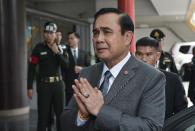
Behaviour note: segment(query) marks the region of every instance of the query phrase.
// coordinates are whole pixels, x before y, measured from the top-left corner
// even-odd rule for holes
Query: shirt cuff
[[[81,126],[85,124],[88,120],[89,119],[85,120],[81,119],[78,114],[77,117],[77,124],[76,122],[77,126]]]

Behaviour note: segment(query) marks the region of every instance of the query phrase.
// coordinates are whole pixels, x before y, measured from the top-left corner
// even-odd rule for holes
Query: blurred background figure
[[[178,70],[177,69],[173,58],[169,52],[163,51],[163,45],[165,44],[164,41],[166,36],[165,35],[162,31],[158,29],[154,29],[150,34],[150,38],[151,37],[155,39],[159,42],[159,47],[161,51],[161,55],[157,65],[158,67],[158,68],[168,71],[173,72],[177,74],[178,74]]]
[[[66,49],[66,45],[65,42],[62,41],[63,35],[61,34],[63,33],[59,31],[57,32],[56,33],[56,42],[57,44],[62,46],[63,49]]]
[[[38,120],[37,131],[51,131],[51,128],[49,124],[50,122],[50,116],[53,108],[56,116],[57,123],[56,128],[57,126],[57,131],[61,131],[59,123],[59,119],[60,115],[63,110],[64,106],[64,83],[61,76],[60,69],[61,66],[64,66],[64,68],[67,68],[68,64],[68,60],[63,54],[63,50],[59,47],[58,46],[55,40],[56,40],[56,36],[57,26],[55,23],[51,22],[47,22],[44,26],[44,41],[37,44],[33,50],[31,55],[29,59],[28,74],[28,85],[27,90],[28,88],[27,94],[30,100],[31,98],[32,100],[33,92],[33,88],[32,90],[34,78],[37,70],[38,74],[36,79],[37,81],[37,88],[38,102],[37,100],[38,106]]]
[[[192,51],[193,51],[193,55],[191,65],[191,72],[189,86],[188,93],[188,97],[189,97],[193,104],[194,106],[195,102],[195,46]]]
[[[56,42],[59,46],[61,43],[62,37],[62,33],[58,31],[57,33],[56,31]]]
[[[187,99],[185,93],[184,87],[183,87],[182,83],[177,74],[160,69],[161,72],[163,72],[166,78],[165,92],[166,100],[166,106],[165,119],[169,118],[170,117],[180,111],[186,108],[187,108]],[[136,57],[146,63],[151,65],[155,67],[156,64],[160,57],[161,53],[161,48],[158,41],[156,39],[148,37],[143,37],[136,42]]]
[[[59,48],[63,49],[64,54],[63,52],[64,57],[68,58],[69,60],[69,56],[67,51],[67,47],[65,43],[63,42],[62,41],[62,37],[63,37],[61,32],[57,31],[59,32],[56,32],[56,43],[57,43]],[[63,81],[64,80],[66,76],[65,72],[63,71],[62,70],[64,70],[63,66],[62,68],[61,66],[61,72]]]
[[[66,91],[66,105],[67,105],[73,94],[73,91],[72,86],[74,83],[74,79],[77,79],[80,71],[82,70],[82,68],[90,65],[90,61],[91,61],[89,53],[88,53],[83,50],[79,49],[80,35],[75,32],[69,32],[68,35],[68,40],[67,51],[69,58],[70,65],[68,69],[63,67],[62,72],[64,75],[63,81],[64,79],[66,86],[65,93]]]
[[[62,33],[58,31],[57,33],[56,31],[56,41],[55,41],[59,48],[63,50],[63,53],[64,57],[68,59],[68,56],[65,43],[61,41],[62,39]],[[52,131],[52,129],[56,128],[55,125],[56,121],[56,117],[54,112],[53,105],[52,107],[50,116],[48,129]],[[63,79],[65,75],[63,72],[62,72],[61,73]],[[62,65],[61,68],[63,68]]]

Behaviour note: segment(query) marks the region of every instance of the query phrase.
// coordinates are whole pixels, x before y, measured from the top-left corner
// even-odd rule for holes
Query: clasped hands
[[[83,114],[81,115],[88,117],[86,116],[92,115],[97,116],[97,115],[99,112],[104,103],[104,99],[102,93],[97,87],[93,88],[90,83],[89,83],[87,79],[83,78],[80,78],[80,80],[75,80],[75,85],[72,86],[72,87],[74,91],[74,96],[78,105],[79,109],[79,113]]]

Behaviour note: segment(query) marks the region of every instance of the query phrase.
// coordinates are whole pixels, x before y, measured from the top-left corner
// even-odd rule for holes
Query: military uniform
[[[177,69],[173,58],[170,53],[163,51],[161,51],[161,54],[158,65],[158,68],[168,71],[173,72],[177,74],[178,74],[178,70]],[[150,34],[150,38],[151,37],[159,41],[160,42],[164,40],[165,36],[165,35],[162,31],[158,29],[154,29]]]
[[[59,119],[60,115],[64,108],[64,92],[65,86],[61,76],[60,70],[60,66],[68,67],[68,58],[64,57],[64,55],[62,54],[56,54],[51,50],[53,49],[49,48],[45,41],[41,43],[37,44],[33,50],[32,49],[32,54],[29,60],[28,73],[28,90],[33,88],[33,81],[36,74],[37,85],[38,105],[38,126],[37,130],[40,131],[48,131],[49,122],[52,105],[56,115],[57,125],[57,130],[60,131]],[[37,69],[37,73],[36,72]]]
[[[168,71],[173,72],[177,74],[178,74],[178,72],[174,61],[172,56],[170,56],[172,55],[167,52],[163,51],[162,50],[161,55],[159,61],[158,67],[161,69]]]

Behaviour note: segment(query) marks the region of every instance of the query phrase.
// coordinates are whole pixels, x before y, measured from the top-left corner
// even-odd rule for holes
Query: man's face
[[[136,49],[136,57],[144,62],[153,66],[155,66],[155,65],[159,59],[160,57],[160,53],[155,47],[147,46],[138,46]]]
[[[56,37],[56,33],[55,32],[51,32],[45,31],[44,33],[44,37],[45,41],[49,44],[54,44],[55,42]]]
[[[129,32],[125,32],[122,36],[121,32],[121,28],[118,21],[119,21],[119,15],[112,13],[108,13],[106,14],[100,15],[96,20],[93,31],[93,42],[96,55],[102,60],[107,63],[111,63],[111,65],[114,65],[121,61],[127,54],[129,50],[129,48],[130,42],[132,38],[132,34],[129,30]]]
[[[59,44],[62,38],[62,33],[60,32],[56,32],[56,39],[58,44]]]
[[[75,48],[78,46],[79,40],[75,35],[74,33],[70,34],[68,36],[68,43],[70,47]]]

